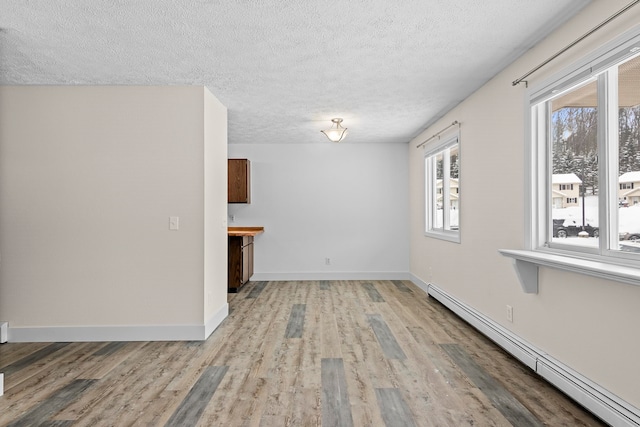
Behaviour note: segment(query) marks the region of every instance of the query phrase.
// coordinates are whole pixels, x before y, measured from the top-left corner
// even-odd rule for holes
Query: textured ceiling
[[[229,108],[229,143],[291,143],[326,142],[319,129],[328,128],[332,117],[342,117],[350,132],[344,143],[371,142],[407,142],[556,27],[590,2],[586,0],[307,0],[295,1],[277,0],[0,0],[0,84],[127,85],[205,85]]]

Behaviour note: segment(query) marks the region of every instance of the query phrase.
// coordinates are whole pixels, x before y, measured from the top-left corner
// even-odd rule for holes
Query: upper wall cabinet
[[[250,191],[250,161],[247,159],[228,159],[228,203],[244,203],[248,204],[251,202]]]

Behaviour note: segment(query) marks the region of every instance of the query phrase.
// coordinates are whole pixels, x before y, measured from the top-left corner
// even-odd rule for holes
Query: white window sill
[[[442,231],[435,231],[431,230],[425,232],[424,236],[448,241],[456,243],[460,243],[460,232]]]
[[[631,267],[597,261],[571,257],[561,255],[529,250],[520,250],[500,249],[499,251],[502,255],[514,259],[514,266],[522,287],[525,293],[538,293],[538,267],[543,266],[587,275],[634,285],[640,286],[640,269]]]

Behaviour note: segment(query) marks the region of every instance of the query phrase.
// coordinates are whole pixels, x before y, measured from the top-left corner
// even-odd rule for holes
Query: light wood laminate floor
[[[0,345],[0,372],[5,372],[5,395],[0,398],[0,425],[87,426],[404,426],[600,426],[600,422],[408,281],[310,281],[306,282],[251,282],[235,294],[229,294],[230,315],[206,342],[11,343]]]

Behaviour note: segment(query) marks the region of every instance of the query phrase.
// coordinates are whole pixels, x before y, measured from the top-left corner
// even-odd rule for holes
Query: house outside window
[[[619,190],[618,195],[619,205],[622,207],[634,206],[640,204],[640,167],[638,170],[626,172],[619,177]]]
[[[460,242],[459,214],[460,210],[460,150],[459,137],[457,133],[455,135],[441,139],[432,144],[425,146],[425,235],[455,242]]]
[[[552,200],[553,208],[557,209],[566,208],[572,206],[577,206],[577,198],[579,194],[578,189],[579,186],[582,182],[575,173],[569,173],[565,174],[552,174]]]
[[[635,237],[640,235],[640,34],[636,34],[609,46],[607,51],[596,53],[565,74],[528,94],[531,118],[529,154],[531,162],[530,201],[531,212],[527,238],[531,249],[556,252],[621,264],[638,266],[636,261],[640,260],[640,244],[635,242]]]

